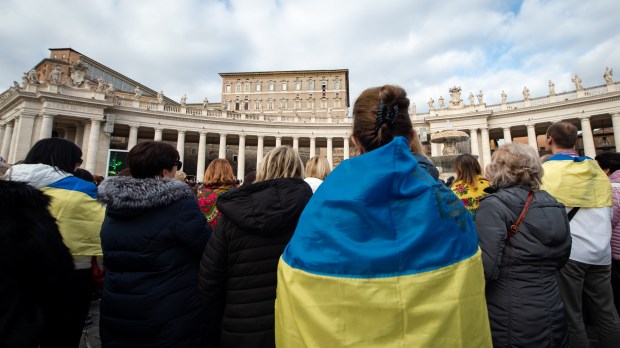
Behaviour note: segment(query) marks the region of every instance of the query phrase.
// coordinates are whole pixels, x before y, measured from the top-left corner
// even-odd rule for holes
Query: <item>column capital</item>
[[[187,132],[184,130],[177,130],[177,133],[180,134],[184,134]]]
[[[204,135],[206,136],[208,132],[206,130],[203,130],[199,131],[199,133],[201,136]]]
[[[616,113],[611,113],[611,116],[614,117],[620,117],[620,112],[614,112]]]
[[[504,130],[511,130],[511,127],[509,126],[505,126],[501,128]]]
[[[242,138],[245,139],[246,135],[246,134],[241,133],[239,134],[238,135],[240,139]]]
[[[591,116],[589,115],[581,115],[577,117],[582,121],[584,120],[588,120],[588,122]]]
[[[225,133],[219,133],[220,135],[220,137],[225,137],[229,134]]]
[[[257,138],[260,139],[264,139],[264,135],[258,135]]]
[[[472,132],[477,132],[478,130],[478,128],[470,128],[469,131]]]

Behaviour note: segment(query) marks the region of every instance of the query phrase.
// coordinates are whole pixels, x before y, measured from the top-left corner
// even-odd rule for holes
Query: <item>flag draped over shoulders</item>
[[[276,344],[283,347],[388,346],[486,347],[491,345],[488,318],[484,293],[484,278],[475,228],[471,216],[457,197],[446,187],[438,183],[420,167],[410,152],[406,139],[398,137],[389,144],[363,155],[343,162],[327,178],[317,191],[300,217],[297,228],[279,263],[276,308]]]
[[[611,193],[611,185],[608,178],[600,168],[597,162],[586,156],[579,157],[561,154],[556,154],[543,163],[544,173],[541,189],[545,190],[560,202],[569,207],[575,207],[594,208],[612,206]]]

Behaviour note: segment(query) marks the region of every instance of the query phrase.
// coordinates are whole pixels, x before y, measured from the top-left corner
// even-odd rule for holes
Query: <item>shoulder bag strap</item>
[[[580,208],[581,207],[573,207],[567,214],[569,222],[572,220]]]
[[[523,209],[518,217],[517,221],[513,224],[513,226],[512,224],[507,232],[506,242],[507,241],[512,237],[519,232],[519,226],[524,218],[528,210],[533,199],[533,195],[534,195],[533,191],[530,191],[527,198]]]

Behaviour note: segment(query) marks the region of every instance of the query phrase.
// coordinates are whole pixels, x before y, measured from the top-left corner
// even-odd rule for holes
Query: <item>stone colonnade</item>
[[[480,127],[476,128],[463,129],[468,131],[470,135],[472,155],[478,156],[481,165],[486,166],[491,160],[491,149],[489,133],[492,128],[488,127]],[[587,116],[578,117],[579,123],[578,127],[581,131],[584,155],[593,158],[596,156],[596,148],[593,135],[590,117]],[[620,113],[614,113],[610,115],[612,123],[614,142],[616,151],[620,151]],[[537,123],[526,123],[527,137],[528,144],[538,152],[539,151],[536,130]],[[509,143],[513,141],[513,137],[510,126],[505,126],[500,128],[502,129],[504,143]],[[441,154],[441,149],[438,143],[431,146],[431,156],[437,156]],[[550,123],[542,120],[539,121],[543,123]]]

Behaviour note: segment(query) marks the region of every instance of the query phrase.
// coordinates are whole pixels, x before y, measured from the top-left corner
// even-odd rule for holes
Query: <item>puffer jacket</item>
[[[217,207],[223,215],[207,245],[201,261],[199,285],[208,315],[208,347],[275,347],[274,318],[274,306],[276,295],[277,273],[278,262],[296,227],[298,219],[312,195],[311,187],[301,179],[288,178],[271,180],[243,186],[222,194],[217,201]]]
[[[568,347],[568,329],[562,301],[556,280],[555,273],[564,266],[570,256],[571,248],[571,237],[565,207],[545,191],[536,191],[530,207],[519,228],[519,232],[506,242],[507,228],[516,221],[523,208],[530,189],[524,186],[513,186],[500,190],[481,199],[476,221],[486,280],[486,295],[494,347]]]
[[[620,170],[617,170],[609,176],[611,182],[612,188],[613,211],[612,220],[612,233],[611,240],[612,258],[615,260],[620,260]]]
[[[99,199],[107,204],[106,215],[101,231],[101,236],[106,274],[100,309],[100,333],[104,347],[203,347],[206,324],[206,314],[200,300],[197,283],[200,258],[211,232],[206,220],[198,207],[194,193],[185,182],[169,179],[137,179],[129,177],[113,177],[105,180],[99,187]]]

